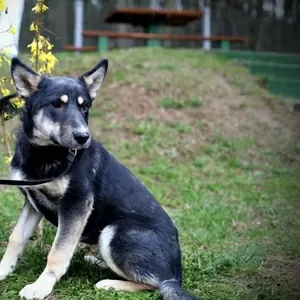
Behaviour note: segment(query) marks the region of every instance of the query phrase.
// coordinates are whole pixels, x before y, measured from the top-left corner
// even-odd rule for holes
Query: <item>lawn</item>
[[[218,60],[215,56],[192,50],[132,49],[105,53],[110,62],[109,74],[90,114],[90,123],[94,138],[102,142],[105,147],[140,178],[169,213],[179,229],[183,258],[183,287],[192,294],[208,300],[263,300],[300,299],[300,207],[299,164],[300,143],[297,139],[300,121],[298,113],[293,112],[290,105],[271,95],[243,68],[230,62]],[[135,294],[98,291],[93,286],[100,280],[116,276],[108,271],[102,271],[96,266],[89,266],[83,261],[84,249],[80,248],[74,257],[67,275],[58,283],[49,299],[135,299],[160,299],[157,293],[141,292]],[[30,240],[15,272],[0,284],[0,300],[16,299],[19,291],[27,284],[35,281],[45,266],[47,255],[55,234],[55,229],[45,222],[43,244],[35,236]],[[6,242],[22,206],[22,197],[16,188],[1,188],[0,207],[0,257],[4,253]],[[62,53],[58,55],[59,60],[55,74],[76,76],[88,70],[101,58],[97,54],[78,55]],[[10,129],[16,127],[17,119],[7,122]],[[7,165],[1,163],[2,174],[6,175]]]

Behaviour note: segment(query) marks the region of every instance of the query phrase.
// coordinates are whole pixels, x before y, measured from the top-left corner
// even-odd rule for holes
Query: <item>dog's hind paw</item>
[[[106,279],[98,282],[95,286],[97,289],[110,290],[110,289],[118,291],[123,291],[134,292],[138,291],[151,290],[155,289],[154,287],[137,283],[129,281],[117,280],[112,280]]]
[[[93,265],[94,264],[101,268],[102,269],[108,269],[108,267],[106,263],[102,260],[101,260],[96,257],[92,255],[85,255],[84,257],[84,261],[88,263]]]
[[[22,298],[24,298],[28,300],[31,299],[36,299],[40,300],[45,298],[46,297],[51,293],[52,289],[52,287],[50,290],[48,286],[35,283],[32,284],[27,285],[20,291],[19,296]]]

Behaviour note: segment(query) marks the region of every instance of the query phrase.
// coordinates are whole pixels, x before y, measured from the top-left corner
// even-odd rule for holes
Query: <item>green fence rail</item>
[[[300,65],[275,64],[269,65],[271,64],[265,64],[261,63],[261,64],[245,62],[244,64],[245,64],[253,75],[264,76],[265,76],[270,79],[281,79],[279,78],[286,80],[290,79],[293,80],[300,80]]]
[[[285,97],[300,99],[300,80],[298,81],[288,81],[273,79],[269,79],[268,78],[267,85],[268,90],[275,94],[278,94]]]
[[[224,59],[236,60],[248,68],[251,73],[255,76],[265,77],[267,82],[266,86],[270,92],[284,97],[297,98],[300,100],[300,55],[292,54],[286,54],[267,52],[234,51],[229,51],[225,52],[217,50],[211,51]]]
[[[300,67],[300,55],[294,54],[286,54],[270,52],[263,52],[243,51],[239,51],[231,50],[233,51],[224,52],[216,50],[212,51],[218,53],[221,57],[231,59],[239,59],[245,61],[259,61],[264,63],[269,62],[287,64],[295,65],[299,65]]]

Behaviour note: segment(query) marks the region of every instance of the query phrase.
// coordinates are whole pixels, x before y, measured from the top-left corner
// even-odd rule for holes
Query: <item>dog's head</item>
[[[88,126],[88,112],[97,93],[105,77],[108,66],[108,60],[104,59],[99,62],[93,69],[77,78],[61,77],[47,77],[39,75],[17,58],[12,58],[11,74],[19,96],[25,99],[25,103],[24,110],[21,117],[25,131],[31,143],[42,146],[51,145],[59,145],[66,148],[75,149],[87,148],[90,144],[91,138]]]

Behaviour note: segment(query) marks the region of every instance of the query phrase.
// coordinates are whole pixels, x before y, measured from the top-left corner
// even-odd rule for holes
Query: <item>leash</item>
[[[67,166],[63,173],[56,177],[50,178],[52,179],[32,180],[14,180],[4,179],[0,179],[0,185],[20,186],[25,186],[23,187],[30,186],[34,186],[43,184],[48,183],[52,181],[60,178],[64,176],[69,170],[74,161],[75,158],[77,154],[77,149],[69,149],[67,157]]]

